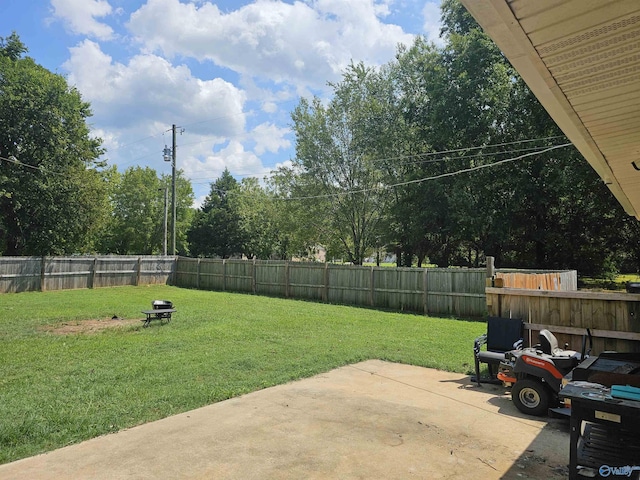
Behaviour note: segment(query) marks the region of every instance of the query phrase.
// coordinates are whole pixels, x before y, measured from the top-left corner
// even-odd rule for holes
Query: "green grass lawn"
[[[346,364],[374,358],[465,373],[471,371],[473,338],[485,331],[484,323],[421,316],[247,295],[191,290],[162,286],[24,293],[0,295],[2,310],[0,324],[0,464],[264,388],[326,371]],[[108,323],[114,314],[125,319],[139,319],[154,299],[170,299],[178,310],[170,324],[161,325],[155,322],[148,328],[142,328],[142,323],[93,333],[56,334],[46,329],[89,319],[103,319]]]
[[[622,291],[625,290],[627,282],[640,282],[640,275],[636,273],[619,274],[613,280],[609,279],[602,279],[587,277],[582,277],[578,279],[578,285],[580,289],[605,290],[618,290]]]

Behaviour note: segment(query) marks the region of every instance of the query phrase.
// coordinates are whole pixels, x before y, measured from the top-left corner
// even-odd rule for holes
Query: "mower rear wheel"
[[[517,381],[512,388],[511,394],[514,405],[523,413],[536,416],[547,415],[550,399],[550,394],[547,388],[541,382],[530,379],[523,379]]]

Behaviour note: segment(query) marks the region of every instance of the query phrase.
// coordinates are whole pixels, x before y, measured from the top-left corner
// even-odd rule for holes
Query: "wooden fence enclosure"
[[[511,284],[527,284],[532,273],[536,274],[536,285],[549,285],[558,290],[567,290],[575,287],[576,272],[494,271],[492,264],[487,268],[382,268],[307,262],[207,259],[154,256],[73,256],[69,257],[0,257],[0,293],[105,287],[127,285],[170,284],[180,287],[239,292],[411,312],[467,318],[483,318],[487,312],[485,289],[488,277],[491,282],[501,280],[501,275],[507,275]]]

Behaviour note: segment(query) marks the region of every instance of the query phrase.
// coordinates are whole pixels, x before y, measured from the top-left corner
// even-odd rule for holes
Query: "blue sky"
[[[410,44],[416,35],[424,35],[437,42],[439,30],[439,1],[399,0],[222,0],[0,0],[0,38],[16,31],[37,63],[64,76],[92,106],[93,116],[89,120],[93,133],[103,139],[108,162],[123,170],[131,166],[150,166],[160,173],[170,173],[170,164],[162,160],[163,147],[171,144],[171,124],[185,128],[178,137],[177,164],[192,182],[199,206],[209,191],[209,186],[226,167],[238,180],[250,176],[262,178],[279,165],[286,164],[295,154],[289,114],[302,96],[328,96],[327,82],[336,81],[351,60],[377,66],[392,60],[398,43]]]

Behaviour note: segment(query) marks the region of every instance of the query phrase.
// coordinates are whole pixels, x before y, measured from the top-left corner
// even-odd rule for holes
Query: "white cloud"
[[[268,173],[270,169],[264,167],[260,159],[255,153],[246,150],[244,146],[240,141],[232,140],[223,148],[218,151],[209,153],[202,155],[192,149],[187,149],[181,156],[179,168],[183,169],[187,177],[191,178],[194,183],[211,183],[221,176],[222,172],[226,169],[230,171],[232,175],[241,176],[251,175],[259,177]]]
[[[96,20],[96,18],[105,17],[113,13],[113,9],[107,0],[51,0],[51,4],[54,16],[62,20],[68,30],[73,34],[86,35],[102,40],[111,40],[114,36],[114,32],[112,28],[106,24]]]
[[[108,55],[102,52],[99,45],[89,40],[85,41],[70,49],[71,57],[63,66],[69,71],[69,82],[77,87],[91,104],[95,114],[100,117],[102,128],[113,127],[124,131],[133,128],[146,129],[145,135],[157,124],[166,125],[174,124],[189,125],[189,131],[194,134],[216,137],[220,140],[243,134],[245,122],[244,105],[246,99],[243,91],[222,79],[202,80],[194,77],[185,65],[172,66],[166,59],[149,54],[136,55],[130,58],[127,64],[117,63]]]
[[[261,161],[253,152],[246,151],[243,145],[238,141],[231,141],[226,148],[217,153],[207,157],[206,162],[212,162],[217,163],[221,161],[223,168],[219,169],[221,174],[224,167],[228,168],[231,172],[240,175],[257,172],[263,169]]]
[[[120,168],[133,165],[148,165],[164,174],[171,168],[162,159],[162,146],[172,142],[167,130],[173,124],[186,127],[186,133],[178,138],[178,166],[192,182],[199,202],[204,198],[203,191],[227,168],[236,176],[254,175],[262,177],[293,155],[288,112],[301,96],[330,91],[326,82],[338,80],[343,70],[353,60],[377,66],[393,59],[398,43],[412,44],[414,37],[393,23],[409,11],[417,34],[423,19],[424,31],[432,40],[439,32],[439,4],[413,0],[259,0],[226,3],[228,10],[222,10],[214,0],[136,0],[132,3],[119,0],[50,0],[56,19],[63,21],[68,31],[85,36],[85,40],[70,48],[70,57],[63,67],[68,73],[69,83],[77,87],[94,112],[93,134],[103,138],[109,160]],[[126,5],[142,5],[129,16]],[[104,47],[97,42],[118,39]],[[119,29],[126,23],[128,33]]]
[[[442,45],[444,40],[440,38],[440,30],[441,26],[440,19],[441,12],[440,11],[440,1],[436,2],[426,2],[422,10],[423,20],[424,18],[423,27],[424,33],[428,39],[437,45]]]
[[[170,128],[173,123],[186,129],[177,139],[177,166],[193,181],[196,194],[200,195],[208,183],[216,179],[226,167],[238,173],[267,171],[255,153],[245,151],[240,141],[247,141],[245,102],[246,92],[221,79],[202,80],[194,76],[188,67],[181,65],[173,66],[166,60],[151,54],[134,55],[125,63],[119,63],[102,51],[99,45],[88,39],[70,49],[70,58],[63,66],[68,72],[69,83],[76,86],[86,100],[90,102],[94,115],[93,119],[99,119],[99,124],[94,127],[93,133],[103,138],[107,158],[121,170],[132,165],[149,165],[160,173],[170,173],[170,164],[162,161],[162,147],[172,143]],[[213,149],[227,141],[230,145],[213,155]]]
[[[275,153],[282,149],[290,148],[291,142],[287,139],[283,137],[291,132],[288,128],[281,128],[271,123],[264,123],[257,126],[252,132],[252,136],[256,143],[254,150],[256,154],[261,155],[267,151]]]
[[[98,128],[91,131],[91,136],[94,138],[100,138],[102,141],[102,147],[108,151],[117,149],[119,146],[118,138],[114,133],[108,130]]]
[[[262,105],[262,111],[266,113],[275,113],[278,109],[278,107],[276,103],[272,101],[264,101]]]
[[[393,57],[398,43],[411,43],[414,36],[406,34],[399,26],[382,23],[380,18],[388,14],[388,1],[370,0],[309,0],[305,3],[297,1],[292,4],[277,0],[258,0],[226,14],[212,3],[181,3],[177,0],[148,0],[146,4],[131,15],[128,27],[135,38],[148,52],[160,52],[169,57],[182,55],[210,61],[238,72],[279,83],[289,83],[299,88],[323,88],[328,80],[335,80],[352,59],[372,64],[385,63]]]

